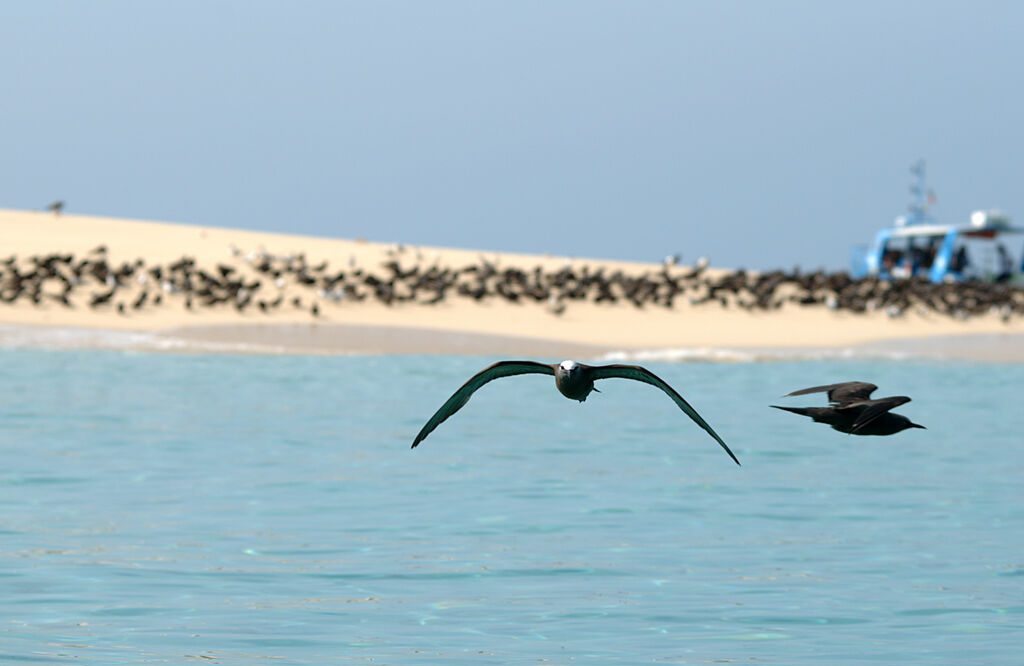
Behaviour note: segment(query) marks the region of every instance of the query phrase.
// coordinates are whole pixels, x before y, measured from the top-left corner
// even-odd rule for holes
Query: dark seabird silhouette
[[[464,406],[475,391],[494,379],[521,374],[545,374],[554,376],[557,389],[567,398],[584,402],[591,391],[597,391],[593,384],[597,379],[616,378],[632,379],[652,385],[662,390],[696,423],[712,436],[739,466],[738,459],[720,437],[686,400],[665,382],[648,370],[640,366],[619,364],[591,366],[567,360],[559,364],[547,364],[531,361],[500,361],[490,366],[472,377],[447,400],[422,428],[412,444],[413,449],[438,426]]]
[[[895,396],[876,399],[870,399],[871,393],[877,389],[876,385],[865,382],[845,382],[797,390],[782,397],[788,397],[820,392],[827,392],[830,406],[799,408],[770,405],[774,408],[810,417],[816,422],[827,423],[837,431],[859,435],[892,435],[909,428],[926,428],[890,410],[911,400],[908,396]]]

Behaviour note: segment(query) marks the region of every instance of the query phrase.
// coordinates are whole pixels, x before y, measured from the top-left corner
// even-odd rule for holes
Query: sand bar
[[[0,344],[60,346],[59,340],[104,340],[84,346],[133,346],[129,341],[164,341],[163,348],[288,353],[449,353],[592,357],[610,354],[713,357],[730,353],[766,358],[804,353],[840,353],[855,349],[869,353],[1024,361],[1024,317],[977,316],[962,320],[933,313],[909,312],[897,319],[878,311],[860,314],[787,304],[771,312],[752,312],[710,304],[692,305],[681,299],[671,308],[576,302],[559,315],[541,304],[451,298],[430,306],[414,302],[385,305],[370,299],[361,302],[318,300],[316,317],[309,314],[310,292],[289,282],[278,289],[285,302],[301,297],[303,305],[264,311],[223,306],[188,309],[173,302],[138,310],[90,306],[82,294],[70,307],[45,298],[38,305],[24,299],[0,305]],[[81,258],[103,245],[110,265],[141,260],[150,266],[192,257],[197,265],[213,271],[218,264],[231,264],[246,272],[246,258],[261,252],[278,256],[302,254],[310,263],[328,262],[331,267],[375,270],[388,260],[407,265],[459,266],[487,261],[501,267],[600,267],[638,274],[662,270],[660,264],[397,245],[175,224],[34,212],[0,210],[1,258],[68,253]],[[151,287],[140,282],[130,295]],[[122,332],[122,336],[102,336],[99,331]]]

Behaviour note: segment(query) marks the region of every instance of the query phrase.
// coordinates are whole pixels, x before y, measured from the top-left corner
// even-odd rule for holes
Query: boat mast
[[[908,207],[910,214],[906,220],[906,224],[921,224],[934,222],[928,212],[929,206],[934,200],[934,193],[926,186],[926,164],[924,159],[919,159],[910,166],[910,171],[916,177],[909,188],[914,200]]]

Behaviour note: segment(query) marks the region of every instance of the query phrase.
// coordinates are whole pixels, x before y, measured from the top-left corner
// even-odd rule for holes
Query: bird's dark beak
[[[914,423],[911,423],[911,427],[915,428],[926,429],[927,429],[925,426]]]

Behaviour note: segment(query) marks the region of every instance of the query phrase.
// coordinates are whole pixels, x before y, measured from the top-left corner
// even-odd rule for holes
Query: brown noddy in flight
[[[567,360],[559,364],[547,364],[531,361],[515,361],[499,361],[472,377],[444,403],[422,428],[412,444],[413,449],[438,426],[466,404],[474,392],[490,381],[503,377],[524,374],[543,374],[555,376],[556,387],[565,397],[584,402],[591,391],[597,391],[593,384],[597,379],[615,378],[633,379],[652,385],[662,390],[696,423],[712,436],[739,466],[739,461],[730,449],[711,427],[684,398],[665,382],[647,369],[636,365],[614,364],[599,366],[592,366]]]
[[[876,385],[865,382],[844,382],[798,390],[782,397],[788,397],[819,392],[827,392],[830,406],[799,408],[771,405],[771,407],[810,417],[816,422],[827,423],[837,431],[859,435],[892,435],[909,428],[926,428],[890,410],[911,400],[908,396],[895,396],[876,399],[870,399],[871,393],[877,389]]]

